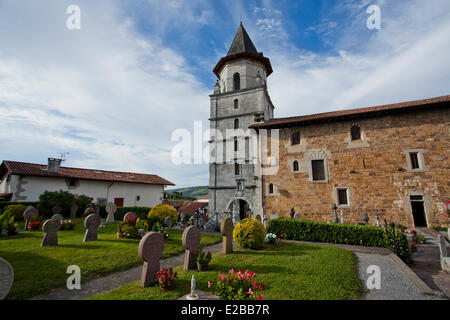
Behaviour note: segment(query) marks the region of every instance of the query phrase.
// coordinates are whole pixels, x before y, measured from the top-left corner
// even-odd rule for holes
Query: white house
[[[113,202],[118,206],[131,206],[152,207],[159,204],[163,201],[164,187],[169,185],[174,187],[173,183],[153,174],[141,174],[89,169],[62,167],[60,159],[49,158],[47,165],[10,161],[3,161],[0,167],[0,197],[8,198],[12,201],[38,201],[40,195],[45,191],[67,191],[75,195],[86,195],[93,198],[95,203],[104,203]]]

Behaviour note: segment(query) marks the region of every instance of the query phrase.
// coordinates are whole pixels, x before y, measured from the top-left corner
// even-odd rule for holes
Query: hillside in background
[[[168,194],[177,192],[182,193],[183,193],[184,196],[189,197],[196,197],[208,194],[208,186],[198,186],[194,187],[181,188],[169,190],[166,191]]]

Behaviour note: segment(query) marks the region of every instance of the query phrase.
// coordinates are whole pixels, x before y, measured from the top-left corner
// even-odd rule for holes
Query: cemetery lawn
[[[193,273],[196,277],[197,289],[212,293],[207,285],[207,281],[215,281],[218,273],[226,273],[231,269],[251,270],[257,274],[256,280],[263,283],[267,289],[262,292],[265,300],[315,300],[319,299],[332,300],[360,299],[363,291],[362,283],[358,277],[356,256],[351,252],[340,248],[303,244],[287,243],[285,247],[278,247],[274,245],[265,245],[264,250],[237,249],[231,254],[215,253],[209,266],[209,270],[205,272],[189,271],[185,272],[181,266],[174,269],[179,273],[172,291],[164,291],[156,285],[148,288],[140,288],[140,282],[135,282],[118,288],[109,292],[90,297],[89,300],[175,300],[190,292],[190,281]]]
[[[138,255],[138,248],[139,240],[131,239],[117,239],[116,235],[118,223],[109,224],[104,228],[98,230],[98,241],[83,243],[85,230],[83,224],[84,218],[71,219],[78,223],[73,231],[58,231],[58,246],[40,248],[44,232],[20,232],[18,235],[6,238],[0,238],[0,256],[12,264],[14,271],[14,284],[6,299],[25,299],[47,293],[52,289],[66,286],[66,280],[71,275],[66,273],[67,267],[74,264],[81,268],[81,279],[82,283],[89,280],[115,272],[122,271],[141,264],[142,260]],[[161,259],[185,252],[181,243],[182,231],[176,230],[169,230],[169,242],[165,244],[165,248]],[[222,241],[222,236],[215,234],[202,234],[201,241],[201,246],[207,246]]]

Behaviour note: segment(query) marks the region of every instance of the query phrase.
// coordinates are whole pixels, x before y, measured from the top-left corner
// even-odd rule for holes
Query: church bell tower
[[[235,223],[247,217],[263,217],[262,202],[262,189],[258,161],[258,149],[253,129],[249,129],[250,125],[273,118],[274,108],[267,90],[267,78],[272,72],[272,67],[269,59],[265,57],[262,52],[258,52],[241,22],[227,55],[220,59],[213,71],[218,78],[213,93],[210,97],[210,123],[211,135],[210,144],[211,158],[209,168],[210,173],[209,186],[209,208],[210,216],[215,222],[219,222],[225,218],[232,217]],[[248,133],[253,133],[253,139]]]

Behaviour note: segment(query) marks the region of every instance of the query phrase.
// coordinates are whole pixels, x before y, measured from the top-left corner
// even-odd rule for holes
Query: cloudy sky
[[[274,71],[268,83],[276,117],[300,115],[440,96],[450,94],[450,1],[436,0],[345,0],[341,1],[325,0],[241,0],[137,0],[133,1],[117,0],[0,0],[0,160],[11,160],[46,163],[46,159],[67,151],[66,166],[158,174],[180,186],[208,185],[208,165],[174,165],[171,159],[171,150],[178,142],[170,140],[174,129],[185,128],[193,133],[194,121],[203,121],[204,130],[208,127],[209,100],[216,78],[211,71],[230,46],[241,19],[258,50],[271,59]],[[81,30],[70,30],[66,27],[67,7],[74,4],[81,8]],[[365,23],[370,15],[366,11],[371,4],[381,8],[381,30],[370,30]]]

